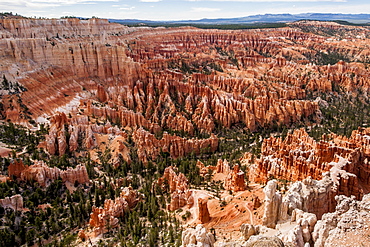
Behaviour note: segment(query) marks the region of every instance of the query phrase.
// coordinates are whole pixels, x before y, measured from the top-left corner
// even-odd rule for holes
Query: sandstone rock
[[[224,183],[224,186],[226,190],[231,190],[235,192],[245,190],[246,187],[245,182],[245,176],[244,172],[239,169],[239,165],[234,165],[233,169],[227,176]]]
[[[253,205],[253,209],[255,210],[259,208],[262,204],[258,196],[257,196],[253,194],[252,197]]]
[[[354,197],[350,198],[342,195],[335,197],[338,202],[335,212],[324,214],[321,220],[319,220],[315,226],[312,236],[316,247],[320,247],[329,245],[341,239],[346,246],[349,246],[348,240],[342,239],[347,233],[350,236],[354,234],[363,238],[367,235],[369,225],[370,215],[368,210],[370,207],[370,197],[368,193],[361,201],[356,201]]]
[[[47,166],[43,161],[37,161],[34,165],[28,166],[23,165],[23,163],[19,162],[12,163],[9,167],[8,173],[10,176],[14,176],[23,180],[33,180],[39,183],[43,187],[47,186],[53,180],[60,178],[65,182],[69,182],[73,184],[76,182],[81,184],[90,182],[89,180],[86,168],[84,165],[77,165],[76,168],[71,168],[69,167],[65,170],[60,170],[59,168],[55,167],[52,168]]]
[[[187,205],[190,207],[194,204],[194,199],[192,195],[192,191],[189,188],[188,181],[184,174],[181,173],[177,174],[172,166],[166,168],[162,177],[158,179],[158,185],[164,188],[168,185],[171,196],[171,201],[168,206],[169,210],[173,211],[178,209]]]
[[[0,199],[0,205],[4,208],[10,208],[15,211],[18,210],[23,210],[23,197],[20,195],[14,195],[10,197],[5,197],[4,199]]]
[[[208,200],[209,199],[198,198],[198,218],[201,223],[202,224],[207,223],[209,222],[211,218],[209,212],[207,204]]]
[[[221,161],[223,160],[219,159],[218,160],[216,167],[216,172],[218,173],[222,173],[226,175],[228,175],[230,172],[231,171],[229,163],[228,164],[227,160]]]
[[[312,213],[303,212],[303,211],[299,209],[295,209],[292,214],[291,222],[292,221],[296,221],[298,225],[302,228],[302,234],[304,242],[305,243],[309,242],[311,239],[311,233],[313,232],[317,219],[316,215]]]
[[[259,233],[258,229],[256,229],[254,225],[250,224],[242,224],[240,228],[240,230],[243,235],[245,241],[249,240],[249,238],[253,235],[258,235]]]
[[[329,172],[324,174],[324,178],[319,181],[308,178],[302,181],[297,182],[291,185],[289,189],[283,197],[278,191],[276,191],[277,182],[274,180],[269,181],[264,189],[265,197],[265,209],[263,219],[263,225],[274,228],[277,222],[287,220],[289,216],[293,215],[293,221],[296,217],[297,209],[303,210],[303,212],[312,213],[319,219],[321,218],[324,213],[331,212],[335,210],[336,203],[335,198],[336,195],[340,194],[340,185],[339,187],[340,178],[346,179],[351,176],[345,177],[349,174],[340,169],[339,176],[337,178],[338,172],[336,166]],[[310,217],[310,227],[307,227],[306,222],[303,228],[312,231],[313,223],[314,219]]]
[[[103,208],[98,208],[93,205],[92,212],[90,218],[89,225],[93,228],[95,236],[97,236],[103,233],[107,230],[107,227],[113,228],[117,227],[119,222],[118,218],[123,216],[126,212],[136,206],[137,202],[142,198],[138,192],[134,191],[129,187],[125,187],[122,191],[119,197],[115,198],[115,200],[107,199],[105,200]]]
[[[86,234],[84,230],[80,230],[78,234],[78,237],[83,241],[85,241],[87,238]]]
[[[267,184],[263,190],[265,194],[264,204],[265,204],[264,214],[262,220],[264,225],[270,228],[275,228],[277,222],[278,222],[281,202],[282,198],[280,193],[276,191],[277,182],[276,180],[272,180],[267,183]]]
[[[289,246],[304,247],[304,243],[303,234],[302,228],[298,225],[297,225],[290,231],[288,233],[283,239],[284,243],[285,243]]]
[[[8,176],[0,175],[0,183],[4,183],[11,180],[10,179]]]
[[[214,169],[217,169],[213,166],[208,166],[206,167],[202,162],[198,160],[196,165],[199,169],[199,171],[200,175],[204,177],[205,175],[206,177],[208,173],[209,175],[210,169],[213,174]]]
[[[214,246],[215,240],[213,234],[207,232],[206,228],[204,228],[201,224],[197,225],[195,229],[193,228],[189,228],[182,232],[182,247],[195,247],[197,246],[212,247]]]
[[[312,241],[311,235],[314,229],[317,219],[315,214],[304,212],[303,211],[299,209],[295,209],[292,214],[292,216],[291,221],[296,223],[295,227],[286,234],[282,239],[284,243],[288,246],[293,246],[302,247],[306,246],[307,243],[309,246]]]
[[[257,236],[256,237],[252,236],[245,246],[246,247],[282,247],[286,246],[284,244],[279,238],[275,237]]]
[[[84,21],[80,20],[38,20],[24,19],[4,21],[0,31],[2,56],[10,64],[14,64],[20,69],[15,72],[5,65],[3,71],[15,78],[29,90],[23,94],[22,98],[35,118],[52,114],[57,109],[67,105],[75,110],[79,107],[73,104],[74,100],[93,95],[101,102],[108,105],[88,110],[89,114],[116,120],[122,125],[135,128],[144,127],[155,133],[163,126],[176,131],[183,131],[193,135],[195,126],[203,133],[212,133],[217,123],[225,127],[231,127],[234,123],[243,122],[250,130],[255,130],[258,126],[271,125],[276,122],[285,124],[317,113],[318,103],[304,100],[305,92],[300,85],[309,85],[310,89],[325,88],[330,82],[325,84],[316,78],[310,78],[297,72],[302,68],[300,64],[290,63],[280,55],[283,50],[286,56],[292,56],[284,46],[291,46],[280,39],[279,45],[270,39],[287,35],[293,39],[298,37],[315,42],[324,40],[315,36],[300,32],[295,29],[289,32],[255,31],[234,32],[217,30],[211,33],[190,28],[182,29],[145,30],[151,35],[144,35],[135,28],[129,28],[115,24],[109,24],[107,20]],[[186,79],[177,68],[169,68],[169,64],[181,60],[181,65],[188,62],[181,54],[199,53],[196,59],[198,64],[204,64],[204,69],[210,69],[209,58],[225,70],[234,69],[230,64],[229,57],[216,53],[215,46],[233,51],[243,71],[240,76],[235,77],[214,71],[210,74],[194,73]],[[7,99],[5,103],[7,117],[15,121],[23,120]],[[260,75],[270,70],[268,76],[273,77],[271,87],[263,84]],[[187,112],[178,109],[176,102],[184,106]],[[273,55],[268,58],[257,53],[258,51]],[[293,71],[282,72],[281,66],[288,68]],[[29,61],[24,65],[14,61]],[[285,84],[274,83],[275,79]],[[34,89],[39,89],[37,94],[33,93]],[[11,49],[15,52],[5,52]]]
[[[15,176],[16,177],[20,177],[22,172],[26,169],[26,167],[23,163],[23,162],[18,160],[14,160],[8,167],[8,173],[9,177]]]
[[[295,130],[292,134],[288,134],[284,141],[280,138],[271,138],[264,140],[261,150],[262,154],[261,158],[256,160],[255,164],[250,166],[249,180],[256,182],[266,182],[269,177],[273,177],[290,181],[299,181],[309,177],[319,180],[323,177],[323,173],[331,170],[331,175],[339,178],[332,178],[336,181],[339,180],[339,194],[354,195],[360,199],[362,192],[359,186],[360,183],[367,183],[368,179],[368,169],[366,149],[367,143],[364,139],[367,134],[368,130],[364,129],[354,131],[350,139],[340,136],[332,135],[326,137],[325,141],[316,142],[302,129],[299,130]],[[351,175],[344,175],[345,172],[353,174]]]
[[[138,148],[138,155],[140,160],[146,162],[150,159],[155,160],[162,150],[162,152],[167,152],[174,158],[182,157],[193,152],[196,154],[198,154],[208,148],[210,152],[214,152],[218,146],[218,140],[216,136],[212,134],[210,138],[206,139],[191,139],[187,140],[183,138],[177,136],[164,133],[162,139],[158,140],[154,135],[141,128],[134,132],[133,139],[136,144]]]

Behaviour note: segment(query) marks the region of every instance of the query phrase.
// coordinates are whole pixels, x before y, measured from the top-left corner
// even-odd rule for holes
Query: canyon
[[[1,233],[11,237],[3,238],[31,245],[72,239],[70,244],[81,246],[112,244],[147,246],[262,246],[329,246],[363,241],[369,233],[370,129],[367,122],[370,69],[369,29],[365,26],[351,26],[332,22],[298,21],[281,28],[235,30],[201,29],[190,27],[129,27],[95,18],[37,19],[12,16],[0,18],[0,94],[1,168],[0,199],[2,223],[9,224],[13,211],[18,223],[17,229],[7,225]],[[335,114],[340,111],[332,104],[344,98],[349,105],[362,105],[355,114],[363,114],[354,130]],[[37,234],[21,236],[22,223]],[[50,193],[55,181],[61,181],[57,190]],[[21,140],[19,132],[35,137]],[[321,136],[314,135],[316,128],[324,131]],[[37,213],[37,220],[29,216],[29,211]],[[328,120],[335,128],[327,128]],[[348,135],[339,134],[345,128]]]

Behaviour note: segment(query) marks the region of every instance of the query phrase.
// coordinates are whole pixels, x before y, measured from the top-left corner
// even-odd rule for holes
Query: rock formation
[[[168,185],[171,196],[171,201],[169,205],[168,204],[168,209],[172,211],[176,210],[187,205],[190,207],[194,204],[194,199],[192,195],[192,191],[189,188],[188,181],[184,174],[180,173],[176,174],[173,167],[171,166],[165,169],[164,174],[158,181],[158,185],[164,187]],[[206,219],[208,218],[203,218]]]
[[[269,181],[264,189],[265,196],[264,203],[265,206],[263,218],[262,220],[264,225],[271,228],[275,228],[277,222],[279,218],[279,213],[282,197],[280,193],[276,191],[277,184],[277,180],[272,180],[270,181]]]
[[[121,192],[120,196],[114,200],[108,199],[105,200],[103,208],[98,208],[93,205],[92,212],[90,218],[89,225],[93,228],[95,236],[105,232],[109,228],[113,228],[117,227],[119,222],[118,218],[121,217],[128,211],[134,207],[140,199],[140,195],[129,187],[125,187]]]
[[[360,92],[367,96],[370,91],[370,73],[367,64],[370,58],[369,29],[331,23],[319,23],[308,21],[296,22],[285,28],[254,30],[206,30],[189,27],[173,28],[131,28],[100,19],[81,20],[77,18],[48,19],[17,18],[0,18],[0,118],[31,127],[41,123],[49,126],[49,132],[41,146],[51,155],[96,155],[97,151],[111,150],[113,166],[118,167],[123,159],[130,162],[129,148],[136,149],[139,161],[147,163],[163,154],[175,159],[191,154],[211,153],[217,151],[219,140],[215,133],[224,128],[243,126],[253,132],[265,127],[288,126],[298,121],[320,121],[321,115],[319,107],[327,103],[321,99],[313,100],[310,92],[337,94],[338,87],[355,96]],[[360,129],[353,132],[350,138],[327,134],[320,142],[313,141],[303,129],[294,131],[284,139],[272,137],[263,141],[261,158],[253,160],[251,155],[245,155],[249,169],[249,181],[266,183],[263,224],[271,227],[292,217],[296,225],[283,241],[298,246],[310,242],[325,243],[328,238],[319,236],[330,228],[317,228],[318,235],[312,234],[314,215],[319,219],[328,212],[334,212],[338,195],[354,195],[358,200],[366,193],[370,178],[370,129]],[[84,165],[63,170],[38,162],[30,166],[16,161],[9,166],[9,177],[36,181],[43,187],[59,177],[65,182],[87,183],[89,179]],[[93,208],[90,222],[97,234],[104,232],[107,226],[116,227],[118,217],[137,203],[136,193],[128,189],[126,194],[104,202],[104,208]],[[169,166],[157,185],[168,188],[171,194],[170,210],[193,205],[194,199],[185,176]],[[216,166],[207,167],[198,162],[202,176],[219,174],[223,181],[225,189],[237,192],[245,190],[244,174],[238,165],[232,167],[221,159]],[[200,226],[197,230],[184,231],[183,244],[213,246],[214,239]],[[210,222],[207,200],[195,198],[199,211],[199,220],[203,223]],[[332,65],[321,65],[319,59],[323,54],[343,56],[350,62],[338,61]],[[276,181],[268,182],[272,177],[294,183],[284,195],[277,190]],[[255,246],[264,244],[264,239],[254,237],[252,225],[244,228],[245,236]],[[236,213],[248,213],[247,207],[260,208],[259,198],[255,197],[252,204],[244,205],[245,209],[234,208]],[[268,239],[270,245],[282,246],[278,239]],[[332,227],[342,229],[345,219],[340,223]],[[10,197],[5,204],[14,206]],[[322,29],[309,32],[318,25]]]
[[[368,236],[370,224],[370,216],[369,212],[370,206],[370,195],[366,194],[361,201],[357,201],[354,197],[350,198],[342,195],[336,197],[337,202],[336,210],[331,213],[324,214],[321,220],[318,221],[312,234],[315,247],[333,246],[329,244],[344,246],[351,246],[360,245],[363,241],[367,242],[366,238]],[[350,237],[354,235],[358,235],[355,239],[351,240],[345,237]]]
[[[10,177],[14,176],[23,180],[28,181],[32,180],[38,182],[42,187],[48,186],[51,181],[61,178],[63,182],[69,182],[73,184],[76,182],[80,184],[87,183],[89,182],[89,180],[86,168],[84,165],[77,165],[76,168],[71,168],[69,167],[65,170],[61,170],[56,167],[50,167],[46,165],[43,161],[37,161],[34,165],[28,166],[25,165],[21,162],[16,162],[9,165],[8,172]]]
[[[259,227],[251,224],[242,224],[240,230],[243,236],[245,241],[248,241],[251,236],[254,235],[258,235],[259,233]]]
[[[255,236],[257,237],[252,239],[244,246],[249,247],[262,247],[266,246],[273,247],[283,247],[285,246],[283,242],[283,241],[276,237],[271,237],[259,236]]]
[[[57,113],[50,119],[51,125],[49,132],[46,136],[46,140],[41,146],[45,148],[48,153],[52,155],[65,155],[68,149],[69,152],[88,151],[93,151],[98,148],[110,149],[111,153],[111,161],[115,167],[120,166],[120,156],[129,163],[131,162],[131,158],[129,154],[129,150],[125,143],[127,142],[127,133],[120,129],[116,126],[112,126],[109,121],[104,124],[90,123],[88,116],[75,116],[68,118],[66,117],[65,113]]]
[[[227,190],[231,190],[235,192],[245,190],[246,187],[245,182],[245,173],[239,169],[239,165],[234,165],[233,169],[228,175],[225,180],[224,187]]]
[[[196,163],[200,169],[200,174],[203,176],[210,173],[208,172],[211,171],[213,176],[217,177],[213,179],[219,180],[217,174],[221,174],[224,176],[221,176],[224,183],[224,188],[227,190],[233,191],[235,192],[242,191],[246,189],[245,180],[245,174],[244,172],[240,170],[239,165],[235,164],[231,170],[229,163],[225,160],[218,159],[217,164],[216,166],[209,166],[205,167],[201,162]]]
[[[348,195],[354,194],[359,199],[361,195],[361,184],[368,183],[370,173],[368,167],[368,151],[366,136],[370,129],[361,129],[354,131],[349,139],[341,136],[332,135],[323,137],[323,140],[319,142],[314,141],[303,129],[299,129],[290,134],[288,134],[284,141],[280,138],[271,137],[264,140],[261,150],[262,154],[260,159],[258,159],[250,167],[249,180],[256,182],[266,182],[270,177],[291,181],[300,181],[308,177],[319,180],[323,178],[324,173],[336,167],[333,171],[336,175],[339,170],[353,174],[347,178],[341,177],[342,180],[345,179],[349,181],[339,183],[341,193]]]
[[[167,152],[174,158],[182,157],[193,152],[196,154],[200,154],[202,152],[213,152],[217,149],[218,145],[218,138],[212,134],[210,138],[206,139],[187,139],[165,133],[164,133],[162,138],[159,140],[152,134],[141,128],[134,132],[133,139],[137,146],[139,159],[146,163],[150,159],[155,160],[161,152]]]
[[[292,214],[291,223],[296,225],[289,231],[284,236],[283,233],[281,237],[286,246],[309,246],[312,242],[312,233],[314,229],[317,219],[315,214],[304,212],[298,209],[295,209]]]
[[[325,213],[334,211],[336,205],[335,196],[341,194],[339,182],[341,178],[346,179],[352,175],[350,174],[346,174],[341,177],[331,176],[332,174],[329,172],[324,174],[324,178],[319,181],[308,178],[302,181],[297,182],[291,185],[289,189],[283,197],[280,192],[276,191],[277,184],[276,180],[270,180],[264,189],[265,195],[265,208],[263,220],[264,225],[274,228],[279,221],[284,221],[288,219],[288,214],[290,217],[295,209],[299,209],[314,214],[320,219],[323,214]]]
[[[79,239],[82,239],[80,240],[85,241],[87,238],[86,234],[84,230],[80,230],[78,234]]]
[[[27,89],[21,96],[22,101],[27,107],[32,118],[41,120],[61,109],[91,116],[108,117],[123,126],[134,127],[144,127],[154,133],[161,128],[183,132],[193,135],[196,131],[210,133],[215,129],[217,123],[230,128],[234,123],[244,122],[249,129],[254,130],[259,126],[271,125],[276,122],[286,124],[318,113],[318,106],[316,102],[304,100],[306,94],[301,85],[308,85],[309,89],[320,89],[327,90],[329,83],[318,82],[318,78],[299,72],[304,66],[294,61],[289,62],[280,56],[281,51],[289,50],[290,44],[280,39],[280,44],[275,41],[285,35],[294,40],[310,40],[314,42],[322,42],[322,38],[301,32],[296,29],[271,31],[233,31],[186,29],[146,29],[144,35],[142,30],[111,24],[106,20],[47,20],[17,19],[12,21],[6,20],[0,30],[2,55],[7,62],[15,64],[18,74],[9,69],[10,65],[5,66],[3,70],[11,79],[15,79]],[[26,120],[19,113],[26,112],[20,104],[12,103],[14,96],[4,97],[5,117],[17,121]],[[94,105],[85,112],[78,111],[79,101],[88,104],[92,99]],[[238,61],[239,75],[234,76],[221,71],[235,70],[235,61]],[[272,83],[267,86],[263,81],[268,78]],[[31,60],[24,65],[16,61]],[[198,53],[193,62],[187,57],[193,57]],[[187,112],[177,106],[184,105]],[[270,54],[267,58],[259,53]],[[183,76],[189,71],[193,72],[188,76]],[[305,56],[301,54],[296,56],[300,59]],[[38,89],[38,94],[33,93],[34,89]],[[312,67],[313,72],[320,68]],[[6,40],[10,37],[15,40]]]
[[[197,225],[195,229],[193,228],[189,228],[182,232],[182,247],[193,247],[200,246],[209,247],[213,247],[215,242],[215,239],[212,233],[207,233],[206,227],[205,229],[201,224]]]
[[[23,210],[23,197],[20,195],[16,195],[9,197],[5,197],[4,199],[0,199],[0,206],[4,208],[10,208],[15,211],[18,210]]]
[[[207,223],[209,222],[211,217],[210,216],[207,204],[208,200],[207,199],[199,198],[198,199],[198,218],[201,223],[202,224]]]

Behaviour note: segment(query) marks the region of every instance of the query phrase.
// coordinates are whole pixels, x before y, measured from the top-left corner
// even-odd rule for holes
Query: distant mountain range
[[[234,18],[203,19],[197,20],[191,20],[169,21],[152,21],[148,20],[128,19],[110,19],[111,22],[116,22],[124,24],[148,24],[146,25],[163,23],[164,24],[242,24],[265,23],[283,23],[290,22],[307,19],[311,20],[330,21],[338,20],[361,24],[366,23],[370,23],[370,14],[345,14],[323,13],[304,13],[300,14],[273,14],[253,15],[244,17]]]

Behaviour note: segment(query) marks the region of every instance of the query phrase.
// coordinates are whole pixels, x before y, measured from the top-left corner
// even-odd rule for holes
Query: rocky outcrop
[[[5,18],[0,20],[0,27],[1,38],[31,38],[35,39],[40,38],[50,38],[58,36],[71,38],[76,36],[90,36],[99,35],[105,32],[113,32],[114,30],[119,31],[124,30],[123,26],[116,24],[110,24],[108,20],[92,18],[87,20],[81,20],[77,18],[51,19],[47,20],[43,19],[23,18]]]
[[[291,38],[315,41],[323,39],[296,30],[271,32],[263,31],[206,31],[189,28],[160,30],[129,28],[98,19],[85,20],[69,19],[56,20],[6,19],[0,31],[2,54],[7,63],[3,70],[11,79],[15,79],[27,89],[20,97],[29,110],[29,117],[36,119],[40,117],[45,118],[62,108],[66,111],[79,111],[77,101],[87,102],[92,99],[96,105],[88,112],[97,116],[105,115],[125,126],[134,127],[144,127],[154,132],[161,128],[187,133],[192,136],[195,132],[212,133],[218,125],[229,128],[234,124],[242,122],[252,131],[259,127],[276,123],[286,124],[316,114],[318,109],[318,103],[304,100],[305,92],[301,85],[318,84],[307,82],[300,73],[294,73],[298,78],[285,77],[285,71],[281,71],[281,66],[285,66],[295,72],[301,69],[300,65],[290,64],[280,54],[285,46],[291,46],[280,39],[279,45],[274,39],[287,35]],[[6,117],[13,120],[24,121],[24,116],[19,116],[12,97],[4,99]],[[221,71],[234,70],[239,67],[242,72],[237,75],[222,73]],[[263,82],[268,76],[272,83],[268,86]],[[16,61],[28,61],[25,65]],[[260,53],[269,54],[268,58]],[[266,74],[266,78],[262,78],[261,74]],[[191,75],[184,77],[191,70]],[[10,64],[15,64],[16,70]]]
[[[196,163],[200,169],[200,173],[203,177],[207,174],[212,174],[214,177],[214,179],[219,180],[219,179],[223,180],[224,184],[224,188],[227,190],[236,192],[245,190],[246,189],[245,180],[245,174],[242,170],[241,172],[239,165],[234,165],[232,169],[227,161],[228,160],[224,160],[218,159],[217,164],[216,166],[209,166],[205,167],[201,162]],[[221,174],[222,176],[217,175],[217,174]]]
[[[85,241],[87,238],[86,232],[84,230],[80,230],[78,233],[79,240],[80,239],[82,240],[80,241]]]
[[[304,212],[302,210],[296,209],[292,212],[291,222],[295,222],[296,226],[291,230],[284,236],[282,238],[283,241],[286,245],[291,246],[302,246],[310,245],[311,242],[312,244],[312,235],[311,235],[314,229],[317,219],[315,214]]]
[[[168,204],[168,209],[172,211],[176,210],[187,205],[190,207],[194,204],[194,199],[192,195],[192,191],[189,188],[188,181],[184,174],[180,173],[176,174],[173,167],[172,166],[165,168],[164,174],[160,179],[159,177],[157,184],[164,189],[167,185],[169,187],[169,191],[171,194],[171,201],[169,205]]]
[[[370,210],[370,195],[366,194],[361,201],[357,201],[354,197],[347,197],[342,195],[336,196],[337,204],[335,212],[324,214],[321,220],[318,221],[312,234],[315,247],[331,246],[335,245],[348,246],[360,245],[362,241],[366,241],[368,235],[368,231],[370,219],[369,208]],[[348,240],[345,236],[349,236],[357,235],[356,239],[352,240]]]
[[[4,183],[11,180],[10,179],[8,176],[0,175],[0,183]]]
[[[215,173],[222,173],[226,175],[229,175],[231,171],[230,165],[229,164],[227,160],[218,159],[215,171],[217,172]]]
[[[114,167],[118,167],[120,164],[120,156],[127,162],[130,163],[131,159],[128,148],[125,143],[127,142],[127,133],[116,126],[113,126],[109,121],[104,124],[91,123],[88,116],[74,116],[66,117],[65,113],[57,113],[51,119],[51,126],[49,132],[46,136],[46,140],[40,146],[45,148],[48,153],[52,155],[58,155],[62,156],[68,152],[89,151],[93,150],[99,147],[102,148],[111,150],[111,157],[110,161],[113,163]]]
[[[197,165],[198,169],[199,167],[199,172],[201,176],[205,177],[206,176],[212,175],[217,169],[217,167],[215,166],[205,166],[204,163],[198,160],[196,165]],[[222,162],[222,160],[219,160],[219,162]]]
[[[206,228],[205,228],[201,224],[197,225],[195,229],[193,228],[189,228],[182,232],[182,247],[193,247],[200,246],[209,247],[213,247],[215,242],[215,238],[214,238],[213,234],[207,232]]]
[[[69,182],[73,184],[77,182],[77,183],[81,184],[90,182],[89,180],[86,168],[84,165],[77,165],[76,168],[71,168],[69,167],[65,170],[61,170],[56,167],[48,167],[45,163],[41,161],[37,161],[34,165],[28,166],[25,165],[21,162],[15,162],[9,165],[8,172],[10,177],[14,176],[22,180],[28,181],[32,180],[38,182],[42,187],[48,186],[51,181],[61,178],[63,182]]]
[[[240,191],[244,191],[246,187],[245,182],[245,174],[244,172],[240,170],[239,165],[234,165],[233,169],[227,176],[225,180],[224,187],[226,190],[230,190],[236,192]]]
[[[335,196],[345,193],[348,193],[355,196],[362,197],[355,182],[349,182],[352,181],[357,181],[357,177],[353,174],[341,170],[347,161],[341,157],[339,162],[335,164],[332,164],[332,169],[330,171],[323,174],[323,179],[318,181],[310,178],[292,184],[283,197],[280,192],[276,190],[278,181],[274,180],[269,181],[264,189],[265,195],[265,209],[262,223],[268,227],[274,228],[279,221],[285,221],[298,209],[305,211],[303,212],[313,213],[320,220],[322,216],[325,213],[334,211],[336,205]],[[342,190],[344,186],[346,189]]]
[[[266,238],[266,236],[273,236],[286,246],[304,247],[309,246],[321,247],[328,246],[356,246],[367,241],[370,224],[370,216],[369,212],[370,206],[370,194],[366,194],[361,201],[356,200],[354,196],[348,197],[341,195],[334,196],[337,204],[334,212],[326,213],[323,215],[321,220],[317,220],[316,214],[306,212],[296,208],[293,211],[289,220],[278,225],[276,230],[267,229],[263,226],[246,224],[241,225],[241,232],[244,238],[244,241],[231,242],[222,244],[219,246],[252,246],[258,240]],[[276,246],[271,243],[267,246]]]
[[[13,175],[14,176],[18,178],[21,177],[22,172],[28,167],[24,165],[22,161],[18,160],[14,160],[8,167],[8,174],[11,179]]]
[[[208,201],[208,199],[200,198],[198,198],[198,218],[201,223],[202,224],[207,223],[209,222],[211,218],[209,212],[207,203]]]
[[[14,121],[28,123],[29,118],[42,122],[58,111],[62,111],[108,119],[124,127],[136,129],[142,127],[155,134],[162,130],[179,132],[191,136],[201,133],[211,133],[220,127],[228,127],[242,123],[251,130],[276,124],[288,125],[298,120],[320,116],[318,103],[307,99],[307,91],[332,91],[332,85],[339,85],[350,91],[360,88],[369,91],[369,73],[363,64],[338,62],[334,65],[318,66],[312,63],[318,52],[337,52],[345,55],[350,60],[366,62],[370,54],[367,45],[367,29],[338,25],[348,31],[359,33],[352,37],[356,42],[335,41],[318,35],[300,31],[299,27],[279,29],[253,30],[205,30],[189,28],[155,29],[130,28],[99,19],[80,20],[76,18],[58,19],[4,18],[0,24],[0,47],[2,62],[0,73],[5,74],[9,80],[24,87],[26,91],[3,97],[4,110],[2,115]],[[88,110],[88,102],[93,105]],[[60,136],[62,147],[64,139]],[[80,103],[86,104],[85,110]]]
[[[245,246],[246,247],[263,247],[267,246],[272,247],[283,247],[285,246],[282,240],[281,240],[277,237],[255,236],[257,237],[252,238]]]
[[[204,139],[187,139],[179,137],[175,135],[169,135],[168,133],[164,133],[162,138],[158,139],[152,134],[141,128],[134,132],[133,139],[138,149],[137,153],[141,161],[146,162],[150,159],[155,160],[159,156],[160,152],[167,152],[174,158],[182,157],[193,152],[196,154],[200,154],[202,152],[213,152],[217,149],[218,145],[218,138],[212,134],[210,138]]]
[[[264,225],[271,228],[275,228],[277,222],[278,222],[280,210],[281,203],[282,199],[282,195],[277,191],[276,192],[277,182],[276,180],[272,180],[267,183],[267,184],[263,190],[265,194],[264,205],[265,205],[264,214],[262,220]]]
[[[240,232],[241,232],[243,236],[245,241],[248,241],[250,237],[254,235],[258,235],[259,233],[259,226],[255,226],[251,224],[242,224],[240,228]]]
[[[9,197],[5,197],[4,199],[0,199],[0,206],[4,208],[9,208],[15,211],[19,210],[23,210],[23,197],[20,195],[16,195]]]
[[[317,142],[306,133],[303,129],[299,129],[288,135],[285,139],[271,137],[263,141],[261,152],[262,154],[260,159],[256,159],[254,163],[250,167],[249,177],[250,181],[265,183],[270,178],[274,178],[292,181],[300,181],[308,177],[319,180],[323,178],[323,173],[328,171],[337,166],[341,162],[341,167],[337,169],[351,173],[357,177],[352,176],[348,177],[348,181],[339,184],[344,188],[338,189],[344,194],[349,195],[353,192],[355,196],[360,196],[359,185],[368,183],[370,172],[368,162],[368,144],[367,137],[368,129],[361,129],[354,131],[350,139],[340,136],[334,135],[324,136],[322,141]],[[352,192],[347,191],[349,188]]]
[[[118,226],[119,219],[118,218],[123,216],[127,212],[134,207],[140,199],[140,195],[129,187],[125,187],[121,192],[120,196],[114,200],[108,199],[105,200],[103,208],[98,208],[93,205],[92,212],[90,215],[90,219],[89,224],[93,229],[95,236],[105,232],[109,228],[114,228]]]

